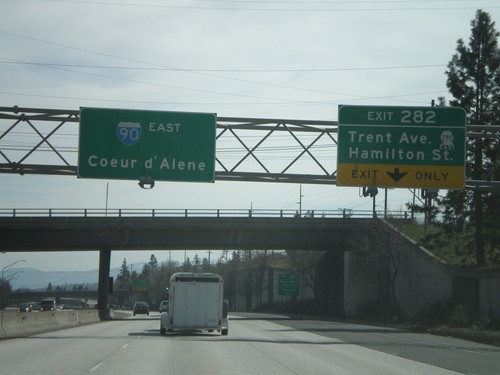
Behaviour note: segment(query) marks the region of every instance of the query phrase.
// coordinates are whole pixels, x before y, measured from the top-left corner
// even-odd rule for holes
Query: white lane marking
[[[103,363],[99,363],[93,367],[89,370],[89,373],[96,371],[102,364]]]
[[[416,342],[421,344],[425,344],[431,346],[447,349],[455,351],[460,351],[478,355],[490,357],[498,357],[497,352],[493,353],[486,351],[480,347],[476,349],[468,349],[450,345],[423,340],[415,338],[405,337],[397,337],[397,338],[411,342]],[[373,334],[392,338],[396,338],[395,334],[394,335],[383,333],[375,333]]]
[[[122,346],[122,350],[123,349],[127,348],[128,344],[126,344]]]

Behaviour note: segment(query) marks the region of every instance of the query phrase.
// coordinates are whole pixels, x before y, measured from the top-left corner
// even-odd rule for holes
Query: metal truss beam
[[[336,185],[336,164],[338,124],[336,121],[217,117],[216,162],[215,180],[226,181],[277,182],[285,183],[324,184]],[[77,176],[78,129],[79,110],[23,108],[16,107],[0,107],[0,173]],[[469,139],[482,138],[500,142],[500,126],[468,125],[466,134]],[[488,180],[473,181],[468,179],[465,186],[470,189],[500,190],[500,181]],[[486,172],[485,177],[493,174]]]

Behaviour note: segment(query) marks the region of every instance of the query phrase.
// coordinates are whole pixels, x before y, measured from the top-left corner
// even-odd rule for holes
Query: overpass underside
[[[144,250],[309,250],[345,250],[347,239],[362,227],[373,221],[373,219],[337,218],[203,218],[199,217],[193,218],[80,218],[70,217],[42,218],[33,217],[29,218],[0,218],[0,251],[18,252],[27,251]]]
[[[335,218],[257,218],[253,217],[217,218],[190,217],[178,218],[131,217],[121,218],[98,217],[94,218],[66,217],[15,217],[11,218],[0,218],[0,251],[7,252],[40,251],[99,251],[99,272],[98,303],[100,319],[105,320],[111,319],[107,306],[108,302],[108,285],[111,255],[112,250],[296,250],[307,250],[344,251],[349,248],[349,238],[358,235],[360,230],[376,223],[375,219]]]

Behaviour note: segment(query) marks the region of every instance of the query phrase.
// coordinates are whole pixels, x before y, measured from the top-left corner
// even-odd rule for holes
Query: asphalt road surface
[[[500,373],[500,348],[465,341],[422,334],[414,334],[386,328],[325,321],[293,320],[280,316],[252,314],[230,315],[229,336],[222,336],[217,333],[176,333],[162,337],[159,333],[159,315],[153,313],[150,317],[142,316],[79,327],[23,338],[0,341],[0,374],[7,374],[181,374],[232,374],[260,374],[264,375],[299,374],[364,374],[376,375],[405,374],[467,374],[496,375]]]

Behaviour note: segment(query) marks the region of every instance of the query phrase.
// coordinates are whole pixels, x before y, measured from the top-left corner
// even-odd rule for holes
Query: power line
[[[48,63],[42,62],[33,62],[12,60],[10,61],[0,61],[0,64],[6,64],[25,65],[49,67],[61,67],[84,68],[100,69],[119,70],[159,71],[194,72],[225,72],[248,73],[261,73],[316,72],[356,71],[383,70],[416,69],[446,67],[446,64],[403,65],[399,66],[360,67],[328,68],[308,68],[304,69],[294,68],[270,69],[269,68],[261,69],[245,69],[223,68],[216,69],[198,68],[186,68],[164,67],[142,67],[120,66],[97,65],[77,64]]]
[[[366,96],[343,93],[336,92],[325,90],[312,89],[297,87],[286,85],[275,84],[267,82],[262,82],[251,80],[242,79],[210,74],[204,74],[212,77],[226,79],[234,81],[249,83],[269,87],[275,87],[284,89],[332,95],[338,95],[347,96],[360,99],[368,98]],[[148,82],[129,80],[131,79],[125,79],[98,74],[78,71],[57,67],[60,66],[68,66],[68,64],[48,64],[40,63],[40,65],[48,68],[77,73],[97,76],[98,77],[120,80],[146,84],[153,84]],[[186,71],[197,74],[198,70],[190,70],[170,68],[166,68],[166,69]],[[189,90],[199,91],[200,90],[167,85],[167,87]],[[295,102],[292,100],[278,99],[283,100],[277,104],[291,102]],[[222,94],[229,95],[242,96],[238,94],[224,93]],[[204,90],[202,91],[221,94],[218,92]],[[152,85],[162,85],[159,83],[155,83]],[[377,68],[366,68],[369,69],[379,69]],[[382,67],[381,69],[391,69]],[[315,103],[319,101],[311,101]],[[438,66],[445,66],[443,65],[435,65]],[[430,67],[431,65],[426,66]]]
[[[276,102],[271,101],[263,102],[186,102],[164,101],[125,100],[118,99],[95,98],[63,96],[43,94],[36,94],[4,91],[0,91],[0,94],[56,99],[93,101],[97,102],[118,103],[152,104],[159,105],[207,105],[220,106],[273,105],[296,105],[300,104],[305,105],[332,105],[346,103],[361,100],[371,99],[375,100],[387,99],[398,102],[414,103],[419,104],[428,104],[430,100],[404,100],[398,98],[427,95],[436,95],[445,94],[441,91],[426,92],[410,94],[398,94],[386,96],[359,96],[353,99],[334,99],[326,101],[292,101],[286,102],[282,101]]]
[[[277,98],[271,98],[257,97],[239,94],[218,92],[210,90],[196,89],[189,88],[178,86],[138,81],[134,80],[108,76],[99,74],[77,71],[60,67],[55,67],[47,66],[47,68],[94,76],[110,79],[156,86],[161,86],[183,90],[233,96],[244,97],[257,98],[269,100],[280,100],[277,104],[288,103],[293,103],[296,101]],[[114,58],[120,60],[144,64],[158,68],[171,69],[177,69],[173,67],[138,60],[80,48],[52,42],[0,30],[0,33],[16,37],[65,48],[102,56]],[[266,82],[260,82],[224,76],[216,75],[204,72],[192,70],[190,73],[199,75],[255,84],[265,86],[276,87],[301,91],[322,93],[355,97],[362,99],[366,99],[369,97],[318,90],[314,90],[305,88],[300,88],[283,85],[274,84]]]
[[[57,47],[70,49],[106,57],[109,57],[121,60],[143,64],[156,67],[175,69],[175,68],[168,66],[146,62],[134,59],[108,54],[86,49],[79,48],[49,41],[8,32],[0,30],[0,33],[24,39],[31,40],[41,43],[58,46]],[[274,86],[273,84],[240,79],[201,72],[191,71],[190,73],[199,75],[225,79],[235,81],[251,83],[266,86]],[[145,82],[123,79],[95,74],[56,67],[46,66],[48,68],[77,73],[98,76],[102,78],[105,78],[141,83]],[[314,91],[307,89],[293,88],[288,86],[278,85],[274,85],[289,89],[296,89],[302,91]],[[177,87],[179,86],[164,85],[167,87],[189,90],[189,88]],[[218,93],[213,91],[192,89],[194,91],[198,91],[213,93]],[[145,84],[160,85],[160,84],[145,83]],[[229,93],[220,93],[227,95],[233,95]],[[233,94],[236,96],[245,96],[243,95]]]
[[[241,3],[264,4],[311,4],[387,4],[430,3],[446,3],[477,2],[477,0],[357,0],[313,0],[309,1],[289,0],[263,0],[189,0],[192,2],[215,3]],[[129,3],[117,2],[89,1],[67,0],[47,0],[47,1],[70,2],[79,3],[81,2],[99,5],[99,4],[120,5],[128,4],[129,5],[162,7],[162,5],[154,4],[148,4],[128,2]],[[486,2],[494,2],[498,0],[482,0]]]
[[[199,6],[152,4],[116,2],[75,0],[46,0],[60,3],[81,4],[104,6],[120,6],[148,8],[180,9],[197,10],[207,10],[238,11],[243,12],[247,11],[272,12],[278,11],[283,12],[349,12],[372,11],[423,11],[430,10],[434,11],[441,10],[466,10],[477,9],[478,5],[468,6],[411,7],[405,7],[391,8],[387,7],[375,8],[315,8],[306,8],[299,6],[305,4],[334,5],[344,4],[350,6],[364,4],[383,4],[384,2],[295,2],[282,2],[286,5],[300,5],[295,8],[287,8],[281,7],[277,8],[263,7],[259,8],[220,6]],[[391,4],[413,4],[422,2],[399,2],[393,1],[384,3]],[[267,2],[253,2],[250,4],[262,5],[267,6]],[[496,6],[483,6],[482,9],[500,8]],[[283,4],[280,2],[269,2],[271,4]],[[427,0],[426,4],[431,4],[435,2]],[[229,4],[236,4],[235,0]],[[238,2],[243,4],[251,2]]]

